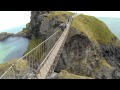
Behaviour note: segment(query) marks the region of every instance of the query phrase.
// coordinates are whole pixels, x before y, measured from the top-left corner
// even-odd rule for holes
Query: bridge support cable
[[[36,78],[35,75],[36,75],[36,71],[38,67],[43,61],[44,59],[50,51],[56,42],[59,38],[56,36],[60,36],[60,32],[59,30],[57,31],[52,35],[36,47],[33,49],[28,53],[18,60],[11,66],[10,66],[8,70],[6,71],[5,72],[0,78],[1,79],[17,79],[32,78]]]

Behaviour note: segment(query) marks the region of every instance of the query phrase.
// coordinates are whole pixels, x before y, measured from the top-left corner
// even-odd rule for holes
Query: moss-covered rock
[[[73,27],[77,30],[79,30],[85,34],[87,36],[88,36],[89,39],[97,43],[103,44],[107,44],[106,45],[111,42],[114,38],[117,38],[109,29],[106,25],[106,24],[96,18],[95,17],[81,14],[80,15],[74,18],[72,23],[71,27]],[[119,40],[116,40],[116,44],[118,42],[120,42]]]
[[[0,64],[0,77],[4,72],[10,68],[10,66],[12,66],[13,64],[15,64],[14,67],[15,70],[19,71],[19,72],[24,72],[27,66],[27,62],[24,60],[22,59],[18,63],[16,63],[18,59],[14,59],[4,63],[6,63]],[[9,73],[12,71],[9,71]],[[16,64],[15,63],[16,63]]]
[[[15,36],[21,36],[27,38],[31,39],[29,38],[31,38],[31,34],[29,30],[29,24],[31,23],[27,23],[25,28],[23,28],[23,30],[17,33]]]
[[[54,18],[52,17],[57,17],[58,19],[58,21],[65,22],[66,20],[67,19],[74,14],[74,13],[62,11],[54,11],[52,12],[48,15],[49,20],[50,19]]]
[[[41,39],[36,39],[34,38],[30,40],[27,50],[25,53],[26,54],[34,48],[39,45],[42,41]]]
[[[69,73],[67,71],[63,70],[56,76],[55,80],[56,79],[95,79],[90,77],[84,76],[82,76]]]

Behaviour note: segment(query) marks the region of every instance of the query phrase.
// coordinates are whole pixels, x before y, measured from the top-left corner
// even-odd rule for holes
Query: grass
[[[82,32],[86,35],[87,35],[89,39],[96,43],[98,42],[99,43],[107,45],[112,39],[116,37],[108,28],[103,22],[92,16],[89,16],[81,14],[81,15],[78,16],[74,18],[72,23],[71,26],[72,27],[76,28],[76,30],[80,30]],[[120,40],[116,41],[117,42]]]
[[[33,49],[41,43],[43,42],[41,41],[43,40],[34,38],[30,40],[27,51],[24,53],[27,54],[28,52],[29,54],[29,57],[32,57],[30,58],[29,59],[29,62],[33,62],[39,64],[45,59],[41,59],[44,53],[45,48],[42,44],[41,48],[40,46],[39,49],[36,49],[34,50]],[[35,65],[34,67],[32,63],[30,63],[30,67],[36,68],[35,67]],[[31,50],[33,50],[31,53],[29,53]],[[33,57],[34,57],[34,58],[33,59]]]
[[[21,59],[15,66],[17,70],[22,71],[24,71],[27,66],[27,62],[25,60]]]
[[[16,62],[17,59],[13,59],[15,60],[12,60],[8,62],[6,62],[2,64],[0,64],[0,73],[4,73],[4,71],[5,71],[15,62]]]
[[[49,20],[50,19],[53,17],[58,16],[58,20],[64,22],[66,21],[66,17],[62,14],[66,14],[67,16],[71,16],[75,13],[64,11],[55,11],[51,12],[48,16]]]
[[[58,79],[93,79],[93,78],[85,76],[81,76],[69,73],[67,71],[63,70],[62,69],[59,75],[58,73]]]
[[[100,60],[100,65],[107,67],[110,69],[112,69],[112,66],[109,64],[108,63],[105,59],[101,59],[103,60]]]
[[[23,35],[21,34],[27,33],[30,31],[25,29],[23,31],[16,33],[19,35]]]
[[[14,59],[12,60],[11,60],[2,64],[0,64],[0,75],[1,75],[7,70],[8,70],[9,67],[19,59]],[[15,66],[16,69],[20,71],[24,71],[25,69],[27,64],[25,60],[24,61],[23,59],[19,61]]]
[[[27,23],[25,28],[22,28],[24,29],[16,34],[21,35],[25,33],[27,33],[25,34],[29,33],[29,24],[31,23]]]
[[[30,40],[27,50],[25,53],[26,54],[27,53],[37,46],[43,41],[40,39],[39,39],[34,38]]]

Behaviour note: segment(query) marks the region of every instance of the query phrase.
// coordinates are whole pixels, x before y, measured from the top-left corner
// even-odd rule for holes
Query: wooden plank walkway
[[[59,39],[54,46],[51,53],[49,54],[45,61],[46,61],[42,67],[40,68],[39,69],[39,74],[37,75],[38,79],[45,79],[50,69],[53,64],[56,57],[59,52],[59,50],[62,48],[60,47],[65,45],[64,44],[67,38],[68,33],[70,28],[70,23],[72,22],[68,22],[67,26],[63,33],[62,34]]]

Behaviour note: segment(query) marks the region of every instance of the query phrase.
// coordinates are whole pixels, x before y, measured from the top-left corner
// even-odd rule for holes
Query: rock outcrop
[[[67,71],[63,70],[60,70],[62,71],[53,78],[56,79],[95,79],[90,77],[84,76],[82,76],[69,73]]]
[[[32,11],[31,14],[30,28],[29,29],[31,33],[31,37],[40,38],[44,40],[45,39],[51,35],[57,30],[64,29],[64,27],[61,27],[60,24],[64,23],[66,19],[70,16],[72,15],[68,15],[72,13],[68,13],[62,12],[62,14],[59,10],[58,12],[52,11]],[[62,18],[62,19],[60,18],[61,16]]]
[[[30,28],[29,29],[31,32],[31,38],[33,36],[37,38],[44,36],[40,33],[41,30],[40,29],[43,23],[44,23],[46,24],[42,26],[46,29],[46,26],[48,30],[48,27],[45,25],[48,25],[48,20],[45,19],[48,15],[50,12],[48,11],[33,11],[32,10],[31,15]]]
[[[25,28],[22,28],[24,29],[13,36],[28,38],[29,39],[31,39],[31,34],[29,30],[29,25],[30,27],[29,23],[27,23]]]

